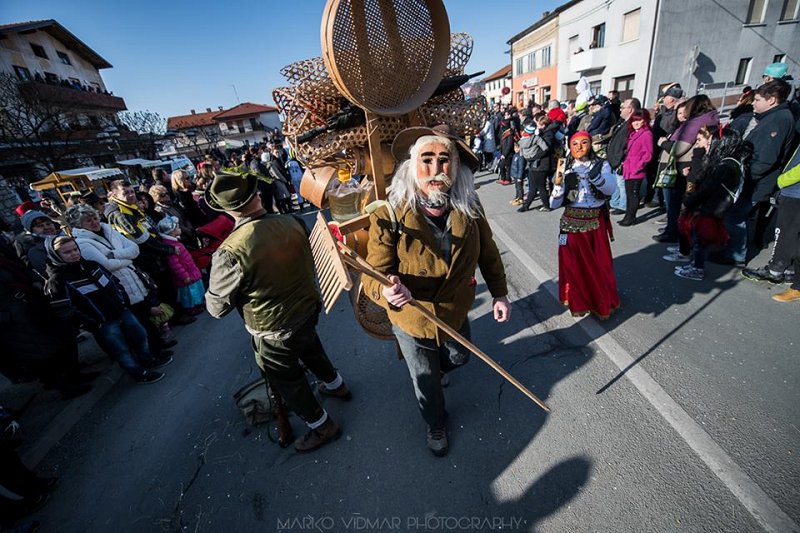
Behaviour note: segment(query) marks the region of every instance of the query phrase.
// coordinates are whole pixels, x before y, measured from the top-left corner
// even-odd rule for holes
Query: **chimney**
[[[223,106],[218,106],[219,111],[223,111]]]
[[[546,18],[550,13],[550,11],[544,11],[542,15],[542,18]]]
[[[206,108],[206,112],[210,113],[211,112],[211,108]]]
[[[190,110],[192,115],[195,115],[196,113],[197,112],[193,109]]]

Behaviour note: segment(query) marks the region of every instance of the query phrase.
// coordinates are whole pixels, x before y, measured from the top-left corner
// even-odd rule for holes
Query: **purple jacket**
[[[645,168],[653,157],[654,147],[652,132],[647,128],[643,127],[638,130],[631,133],[628,138],[626,148],[626,156],[623,162],[623,176],[624,180],[640,179],[644,178],[646,173]]]

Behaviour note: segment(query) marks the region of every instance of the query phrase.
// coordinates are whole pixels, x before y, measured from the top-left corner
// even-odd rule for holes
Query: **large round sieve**
[[[368,111],[382,115],[401,115],[415,110],[430,98],[443,78],[450,50],[450,31],[448,18],[442,0],[328,0],[323,13],[321,32],[321,43],[323,59],[337,89],[350,100]]]

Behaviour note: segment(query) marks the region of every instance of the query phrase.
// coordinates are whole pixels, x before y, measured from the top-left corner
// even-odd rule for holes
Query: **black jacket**
[[[696,187],[694,192],[686,195],[683,201],[684,206],[691,212],[721,218],[725,215],[725,207],[729,208],[734,204],[729,198],[731,194],[727,191],[735,192],[739,184],[741,171],[739,164],[727,158],[718,164],[705,169],[696,179]]]
[[[606,150],[607,160],[612,169],[615,170],[621,166],[625,158],[629,131],[628,122],[623,119],[619,119],[614,125],[609,133],[610,138]]]
[[[764,201],[774,193],[777,187],[777,178],[781,171],[782,167],[791,155],[791,151],[795,127],[794,118],[787,103],[783,103],[762,114],[755,114],[758,123],[745,139],[753,145],[753,153],[749,167],[750,171],[747,185],[752,191],[752,198],[754,202]]]
[[[608,105],[604,105],[598,112],[594,114],[590,123],[587,129],[588,133],[592,136],[599,135],[606,135],[610,130],[615,120],[615,118]]]

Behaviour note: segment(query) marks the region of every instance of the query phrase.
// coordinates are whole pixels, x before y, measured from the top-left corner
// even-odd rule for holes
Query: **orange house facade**
[[[544,105],[557,95],[558,68],[557,61],[558,25],[558,11],[551,13],[545,13],[540,20],[522,32],[511,38],[508,42],[511,48],[512,63],[512,103],[518,108],[524,108],[531,99],[537,104]]]

